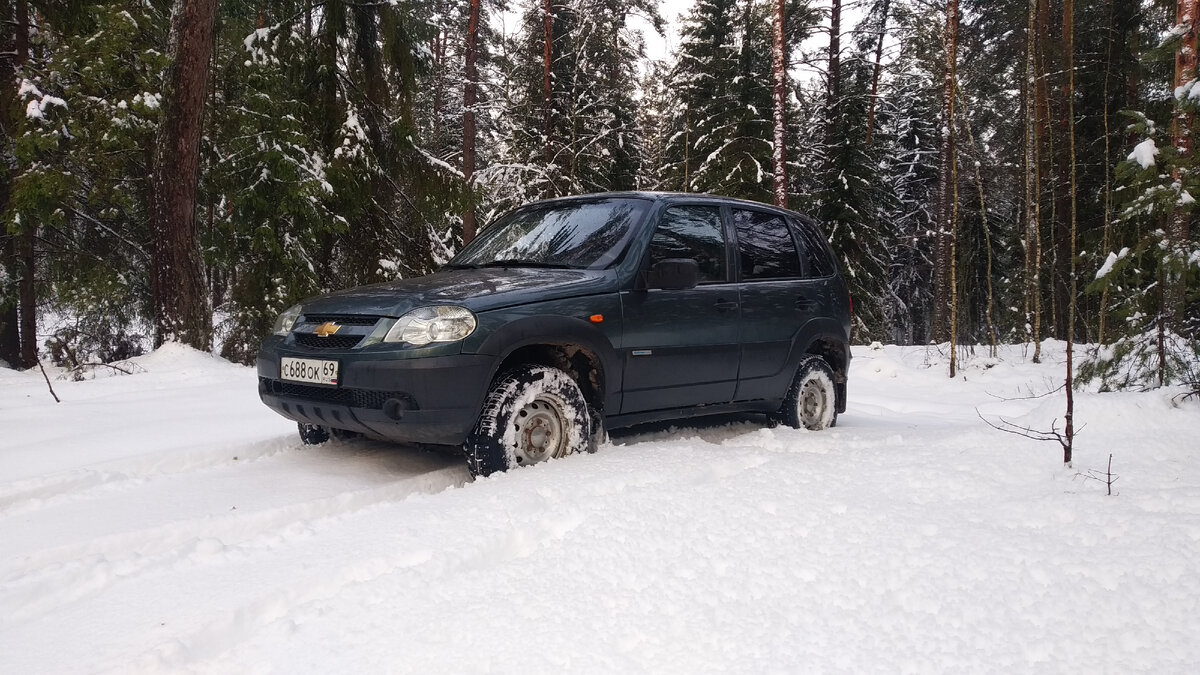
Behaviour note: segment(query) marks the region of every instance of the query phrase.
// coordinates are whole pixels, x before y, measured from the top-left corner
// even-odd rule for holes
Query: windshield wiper
[[[578,269],[577,266],[561,263],[557,263],[527,260],[511,259],[503,259],[491,261],[477,266],[481,268],[498,267],[523,267],[536,268],[559,269]]]

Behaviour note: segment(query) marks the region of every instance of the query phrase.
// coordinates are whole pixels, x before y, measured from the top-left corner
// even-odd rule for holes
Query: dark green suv
[[[764,412],[791,426],[821,429],[832,425],[845,407],[851,301],[830,249],[814,221],[793,212],[751,202],[696,194],[610,193],[544,201],[521,207],[500,217],[439,271],[428,276],[356,288],[310,299],[283,312],[258,355],[259,390],[263,403],[299,424],[302,439],[310,444],[350,434],[462,449],[473,474],[482,475],[597,447],[606,429],[653,421],[729,412]]]

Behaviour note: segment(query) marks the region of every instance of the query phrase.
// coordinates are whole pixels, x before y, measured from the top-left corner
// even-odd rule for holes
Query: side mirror
[[[660,261],[652,266],[646,277],[647,289],[683,290],[694,288],[698,283],[699,274],[697,261],[690,258],[673,258]]]

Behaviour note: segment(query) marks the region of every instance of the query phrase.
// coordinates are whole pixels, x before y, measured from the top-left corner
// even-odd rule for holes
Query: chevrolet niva
[[[282,312],[256,359],[262,402],[298,425],[305,444],[358,434],[378,439],[449,447],[464,454],[473,475],[484,475],[596,448],[609,429],[648,422],[732,412],[762,413],[793,427],[817,430],[832,426],[846,407],[851,300],[831,250],[813,220],[793,212],[753,202],[697,194],[609,193],[534,202],[501,216],[435,274],[339,291],[307,300]]]

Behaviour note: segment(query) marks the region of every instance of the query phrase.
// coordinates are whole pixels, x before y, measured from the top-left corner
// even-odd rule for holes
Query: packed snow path
[[[1040,397],[1061,382],[1061,352],[1048,342],[1046,364],[1029,364],[1018,346],[995,360],[975,356],[952,382],[935,348],[855,348],[848,411],[833,430],[811,433],[731,419],[622,433],[598,451],[472,482],[458,459],[365,441],[303,447],[290,424],[257,402],[254,372],[173,345],[135,360],[133,375],[54,384],[64,403],[54,405],[38,372],[0,374],[0,673],[110,672],[565,672],[1126,672],[1193,673],[1200,662],[1200,404],[1170,392],[1078,395],[1076,469],[1063,469],[1059,447],[993,431],[976,414],[1045,430],[1062,414],[1062,392]],[[1118,496],[1076,473],[1104,468],[1111,452]]]

